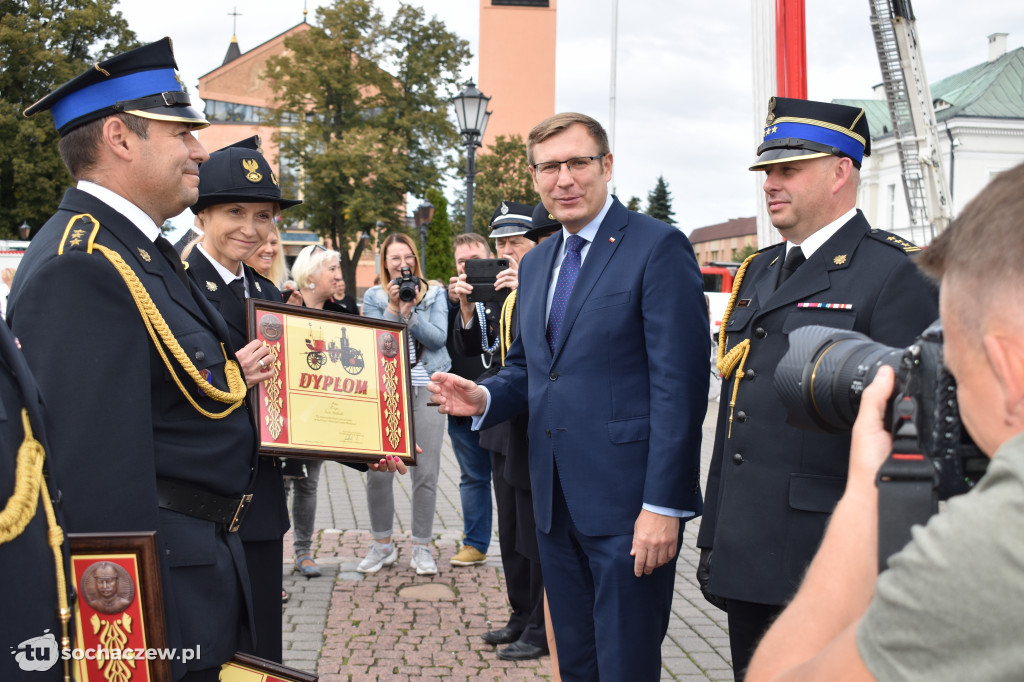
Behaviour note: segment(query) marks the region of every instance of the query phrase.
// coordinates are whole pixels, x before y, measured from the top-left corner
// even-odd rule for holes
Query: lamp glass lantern
[[[471,80],[460,94],[452,98],[460,131],[466,137],[472,136],[478,139],[482,139],[491,112],[487,111],[487,107],[491,98],[483,94]]]

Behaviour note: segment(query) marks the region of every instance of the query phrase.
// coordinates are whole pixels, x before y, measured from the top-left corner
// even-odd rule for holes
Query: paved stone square
[[[395,538],[399,551],[398,563],[367,577],[354,570],[372,542],[362,473],[335,463],[327,463],[321,471],[314,552],[324,575],[309,580],[291,571],[291,533],[285,539],[285,587],[291,598],[284,608],[284,664],[319,674],[323,682],[438,679],[453,680],[551,680],[550,658],[524,662],[501,661],[479,635],[505,625],[508,615],[496,530],[484,566],[456,567],[449,565],[462,537],[462,519],[458,488],[459,470],[446,435],[442,453],[432,549],[439,568],[436,576],[417,576],[409,566],[411,543],[409,536],[411,489],[407,478],[397,477]],[[663,680],[685,681],[732,680],[725,614],[704,601],[694,578],[699,553],[695,546],[699,520],[686,524],[684,544],[677,565],[677,577],[670,626],[662,648]],[[704,424],[702,467],[706,479],[718,402],[712,402]]]

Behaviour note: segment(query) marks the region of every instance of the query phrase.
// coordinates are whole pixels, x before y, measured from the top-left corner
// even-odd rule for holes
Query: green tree
[[[637,212],[641,211],[641,202],[640,198],[636,196],[632,196],[629,200],[626,206],[628,210]]]
[[[535,191],[532,178],[528,171],[526,147],[522,137],[518,134],[511,136],[499,135],[485,153],[477,156],[477,174],[475,180],[473,230],[485,236],[489,234],[488,225],[493,214],[502,201],[514,201],[530,205],[535,205],[540,202],[539,194]]]
[[[71,179],[57,153],[58,136],[49,112],[28,118],[22,115],[23,110],[59,85],[86,70],[92,64],[137,45],[136,38],[119,11],[115,10],[116,0],[0,0],[0,139],[4,140],[0,148],[0,237],[16,237],[18,225],[26,220],[35,231],[53,213]]]
[[[449,277],[455,273],[455,268],[452,243],[453,235],[453,228],[448,216],[448,203],[442,192],[433,188],[427,191],[426,198],[435,208],[433,217],[428,229],[427,240],[427,249],[424,258],[426,279],[436,279],[447,285]]]
[[[285,40],[288,53],[268,60],[266,75],[278,98],[278,123],[289,129],[278,136],[283,164],[298,171],[285,176],[286,182],[300,182],[304,204],[288,212],[290,220],[304,220],[307,227],[331,239],[342,255],[342,268],[347,282],[352,278],[366,242],[357,237],[381,223],[386,231],[408,231],[401,210],[405,193],[423,196],[429,188],[439,186],[442,174],[454,164],[459,135],[447,117],[448,98],[458,90],[458,73],[469,57],[468,44],[418,7],[401,4],[391,21],[368,0],[336,0],[317,10],[317,25]]]
[[[734,249],[732,252],[732,262],[741,262],[758,250],[756,245],[752,244],[747,244],[741,249]]]
[[[648,195],[648,205],[646,213],[651,216],[668,224],[673,225],[677,222],[673,219],[674,212],[672,209],[672,198],[663,176],[659,176],[656,186]]]

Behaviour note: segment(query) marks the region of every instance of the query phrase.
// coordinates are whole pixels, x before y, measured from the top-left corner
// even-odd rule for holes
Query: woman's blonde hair
[[[280,288],[285,281],[289,279],[289,273],[285,258],[283,245],[280,242],[280,231],[276,221],[272,225],[273,233],[279,239],[279,248],[269,271],[265,273],[259,273],[273,282],[275,286]]]
[[[292,266],[292,277],[298,288],[302,289],[306,287],[314,275],[330,261],[340,262],[340,254],[319,244],[313,244],[302,249],[296,258]]]

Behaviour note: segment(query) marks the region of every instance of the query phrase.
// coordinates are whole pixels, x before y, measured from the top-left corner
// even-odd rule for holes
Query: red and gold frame
[[[165,648],[167,644],[163,608],[161,580],[155,531],[144,532],[68,534],[73,581],[78,597],[75,608],[75,645],[73,661],[79,682],[162,682],[171,680],[170,660],[140,656],[140,652]]]
[[[254,404],[260,436],[259,449],[261,455],[357,462],[375,462],[388,455],[397,455],[410,465],[416,464],[407,327],[398,323],[254,299],[248,299],[249,338],[262,341],[273,355],[275,375],[255,388]]]

